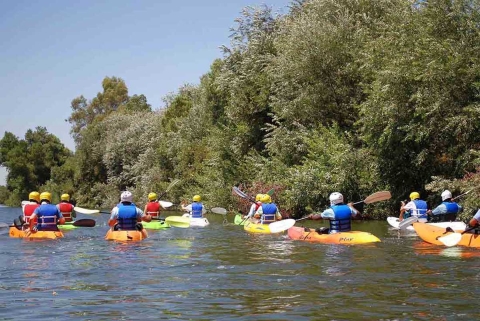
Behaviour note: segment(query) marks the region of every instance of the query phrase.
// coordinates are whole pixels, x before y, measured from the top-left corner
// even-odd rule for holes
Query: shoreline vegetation
[[[208,206],[220,206],[232,211],[247,211],[249,202],[234,195],[231,188],[238,185],[251,196],[274,188],[273,199],[280,207],[284,216],[297,218],[328,207],[328,194],[339,190],[349,202],[355,202],[376,191],[387,190],[393,194],[391,200],[364,207],[364,213],[370,219],[382,219],[397,214],[401,202],[414,190],[433,207],[441,202],[440,193],[448,188],[455,196],[480,185],[480,10],[478,1],[423,1],[391,0],[379,1],[319,0],[292,2],[288,14],[278,15],[266,6],[244,8],[232,31],[230,46],[222,46],[223,58],[215,60],[197,85],[186,85],[164,99],[165,107],[153,110],[144,95],[129,95],[127,84],[119,77],[104,77],[101,91],[93,98],[77,97],[72,100],[69,121],[76,146],[75,153],[69,150],[43,126],[28,131],[22,139],[6,131],[0,142],[0,165],[8,170],[6,186],[0,186],[0,203],[18,207],[32,190],[51,191],[55,203],[62,193],[69,193],[79,205],[91,208],[110,208],[118,202],[119,191],[127,189],[132,192],[138,205],[143,206],[150,191],[163,191],[175,179],[181,180],[164,198],[175,203],[189,201],[192,195],[199,194]],[[459,218],[466,221],[480,205],[480,188],[459,200],[465,210]]]

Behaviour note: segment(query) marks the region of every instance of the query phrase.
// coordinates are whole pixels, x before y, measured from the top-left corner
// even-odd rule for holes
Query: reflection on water
[[[0,232],[0,311],[3,319],[19,320],[32,318],[32,310],[37,319],[111,320],[134,319],[198,320],[453,320],[459,319],[472,320],[480,317],[476,304],[480,279],[477,262],[480,250],[460,247],[445,248],[424,243],[413,234],[391,233],[386,222],[355,222],[354,229],[368,231],[378,236],[383,242],[367,245],[349,246],[308,243],[289,240],[285,234],[273,235],[246,234],[241,226],[223,225],[223,216],[212,215],[208,217],[211,224],[205,228],[191,229],[174,228],[149,232],[149,239],[135,243],[124,243],[105,241],[107,216],[96,216],[97,226],[93,228],[81,228],[66,232],[64,239],[38,242],[11,238]],[[0,216],[5,223],[19,215],[20,209],[0,208]],[[304,222],[306,226],[315,227],[317,222]]]

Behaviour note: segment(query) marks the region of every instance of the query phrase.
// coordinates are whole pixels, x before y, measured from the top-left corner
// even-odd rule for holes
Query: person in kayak
[[[399,222],[411,216],[416,216],[419,222],[427,222],[428,216],[427,212],[428,206],[425,201],[420,199],[420,194],[417,192],[412,192],[409,196],[411,201],[406,204],[402,200],[400,209]]]
[[[254,216],[258,209],[262,204],[261,199],[265,196],[262,194],[257,194],[255,198],[255,202],[252,204],[248,213],[244,218],[249,218]]]
[[[201,202],[201,196],[199,195],[194,195],[192,199],[193,201],[192,203],[186,206],[182,205],[182,209],[190,213],[192,219],[193,218],[201,218],[205,216],[206,210],[204,206]]]
[[[28,224],[30,220],[30,218],[36,208],[40,206],[40,193],[36,191],[32,191],[34,192],[29,193],[29,201],[24,203],[23,201],[22,204],[22,210],[23,214],[18,217],[19,218],[14,220],[14,224],[17,228],[18,229],[23,229],[24,227],[28,228]]]
[[[307,218],[314,220],[325,219],[329,219],[330,223],[330,228],[322,228],[316,229],[316,232],[320,234],[331,234],[339,232],[344,232],[351,231],[351,220],[358,215],[362,215],[354,208],[352,203],[344,204],[344,198],[342,194],[338,192],[335,192],[329,195],[330,207],[321,213],[314,214],[310,214]]]
[[[277,205],[272,202],[270,195],[266,194],[262,194],[260,198],[261,203],[254,215],[254,218],[259,219],[261,224],[268,224],[277,221],[282,220],[282,216],[278,209]]]
[[[475,228],[471,233],[479,234],[478,233],[478,232],[480,221],[480,208],[473,217],[468,223],[467,230],[470,226],[470,228]]]
[[[430,222],[446,222],[455,221],[457,217],[457,214],[463,211],[463,207],[458,204],[452,200],[452,193],[448,190],[446,190],[441,193],[442,203],[432,210],[428,210],[427,213],[431,217]]]
[[[158,197],[156,193],[152,192],[151,191],[148,195],[148,203],[145,205],[144,212],[145,213],[151,216],[152,219],[159,219],[160,215],[160,208],[161,208],[160,204],[157,200]]]
[[[71,222],[76,218],[76,214],[74,210],[74,205],[70,203],[70,195],[66,193],[65,193],[61,195],[61,201],[60,203],[56,205],[58,209],[62,215],[65,219],[65,222]]]
[[[40,200],[41,204],[35,209],[33,213],[30,217],[29,224],[29,232],[34,233],[37,231],[59,231],[57,224],[63,225],[65,223],[65,219],[62,214],[58,209],[56,205],[51,204],[51,192],[42,192],[40,195]]]
[[[120,203],[118,204],[112,209],[110,218],[108,222],[109,226],[113,228],[113,230],[136,230],[144,232],[143,226],[141,223],[142,221],[149,222],[151,221],[151,215],[145,213],[133,203],[133,194],[128,191],[123,191],[120,196]]]

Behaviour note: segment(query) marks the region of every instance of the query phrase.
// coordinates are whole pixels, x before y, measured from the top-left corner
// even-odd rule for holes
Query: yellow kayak
[[[15,226],[11,226],[9,230],[9,236],[15,238],[27,238],[31,239],[35,238],[42,239],[52,239],[63,238],[64,234],[60,231],[38,231],[34,233],[31,233],[27,236],[26,231],[17,229]]]
[[[268,234],[273,234],[282,232],[287,230],[295,224],[295,220],[291,219],[286,219],[279,221],[274,222],[267,224],[262,224],[258,222],[253,221],[249,218],[244,224],[244,230],[251,233]]]
[[[105,237],[106,240],[125,241],[138,241],[143,240],[143,239],[148,237],[147,231],[144,228],[142,231],[132,230],[123,230],[115,231],[111,229],[109,229]]]
[[[341,232],[329,234],[320,234],[315,231],[315,229],[300,227],[291,227],[288,231],[288,235],[291,239],[295,240],[299,240],[311,242],[334,244],[361,244],[377,242],[382,242],[376,236],[370,233],[361,231],[357,231]]]

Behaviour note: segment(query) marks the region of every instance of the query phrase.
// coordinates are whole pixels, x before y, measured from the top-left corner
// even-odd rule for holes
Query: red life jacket
[[[72,213],[74,209],[74,206],[70,203],[62,201],[62,202],[57,205],[61,214],[62,214],[65,219],[66,222],[70,222],[73,220]]]
[[[24,220],[27,223],[29,223],[30,217],[33,213],[36,208],[40,206],[40,204],[34,203],[32,203],[34,202],[26,204],[23,208]]]
[[[152,218],[159,218],[160,214],[160,203],[156,201],[152,201],[148,203],[147,204],[147,214],[152,216]]]

